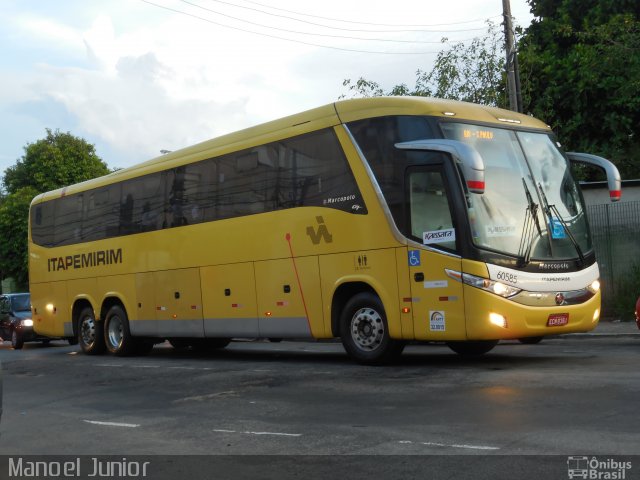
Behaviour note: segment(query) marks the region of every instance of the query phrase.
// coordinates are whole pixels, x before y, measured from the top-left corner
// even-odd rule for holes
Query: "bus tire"
[[[498,344],[498,340],[484,340],[480,341],[458,341],[448,342],[447,346],[456,353],[463,356],[480,356],[490,351]]]
[[[104,353],[105,349],[104,335],[101,323],[96,320],[92,307],[85,307],[80,313],[78,323],[77,336],[78,342],[83,352],[90,355],[96,355]]]
[[[348,301],[341,312],[340,321],[340,334],[342,343],[348,355],[359,363],[369,365],[378,365],[387,363],[399,355],[404,347],[404,343],[390,338],[384,306],[377,295],[367,292],[363,292],[355,295]]]
[[[125,356],[135,354],[137,345],[136,340],[130,333],[128,318],[123,308],[118,305],[113,305],[108,311],[105,317],[104,326],[104,337],[107,350],[112,354],[119,356]]]

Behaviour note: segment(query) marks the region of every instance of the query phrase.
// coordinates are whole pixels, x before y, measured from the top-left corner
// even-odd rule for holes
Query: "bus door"
[[[412,301],[412,308],[415,338],[425,340],[462,340],[466,338],[465,315],[462,283],[454,279],[448,272],[461,272],[461,258],[458,254],[456,228],[453,218],[451,204],[451,185],[446,172],[448,165],[440,163],[407,168],[405,177],[407,214],[407,227],[410,238],[423,246],[409,245],[408,256]]]

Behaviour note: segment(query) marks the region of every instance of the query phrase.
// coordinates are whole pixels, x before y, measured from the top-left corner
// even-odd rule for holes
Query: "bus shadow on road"
[[[275,344],[262,341],[241,341],[231,343],[228,348],[205,351],[177,350],[165,345],[156,346],[150,356],[155,359],[169,361],[180,359],[217,363],[237,362],[258,364],[263,363],[302,364],[300,363],[363,367],[349,358],[339,342],[283,342]],[[366,366],[367,368],[438,367],[451,367],[455,368],[476,367],[493,370],[498,370],[537,366],[553,365],[567,359],[555,349],[551,350],[543,347],[522,345],[506,345],[506,349],[500,345],[487,354],[478,356],[463,356],[452,351],[444,344],[418,344],[409,346],[402,355],[390,362],[379,366]],[[586,351],[580,358],[596,357]],[[577,358],[573,353],[572,358]]]

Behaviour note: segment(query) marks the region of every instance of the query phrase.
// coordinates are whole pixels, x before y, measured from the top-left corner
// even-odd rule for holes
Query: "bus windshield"
[[[483,195],[470,193],[467,205],[474,244],[480,248],[518,256],[523,255],[523,242],[531,257],[538,260],[557,259],[576,259],[592,249],[583,199],[576,183],[571,175],[568,162],[547,133],[517,131],[459,123],[441,123],[444,137],[467,143],[478,151],[484,160],[486,189]],[[528,227],[530,232],[530,238],[526,238]]]

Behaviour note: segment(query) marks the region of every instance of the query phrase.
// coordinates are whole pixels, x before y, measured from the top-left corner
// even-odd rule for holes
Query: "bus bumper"
[[[513,339],[536,336],[542,336],[592,331],[597,325],[599,320],[601,308],[601,295],[600,290],[591,298],[583,303],[576,305],[546,306],[528,306],[470,286],[465,285],[464,295],[465,301],[467,339],[472,340],[482,340]]]

